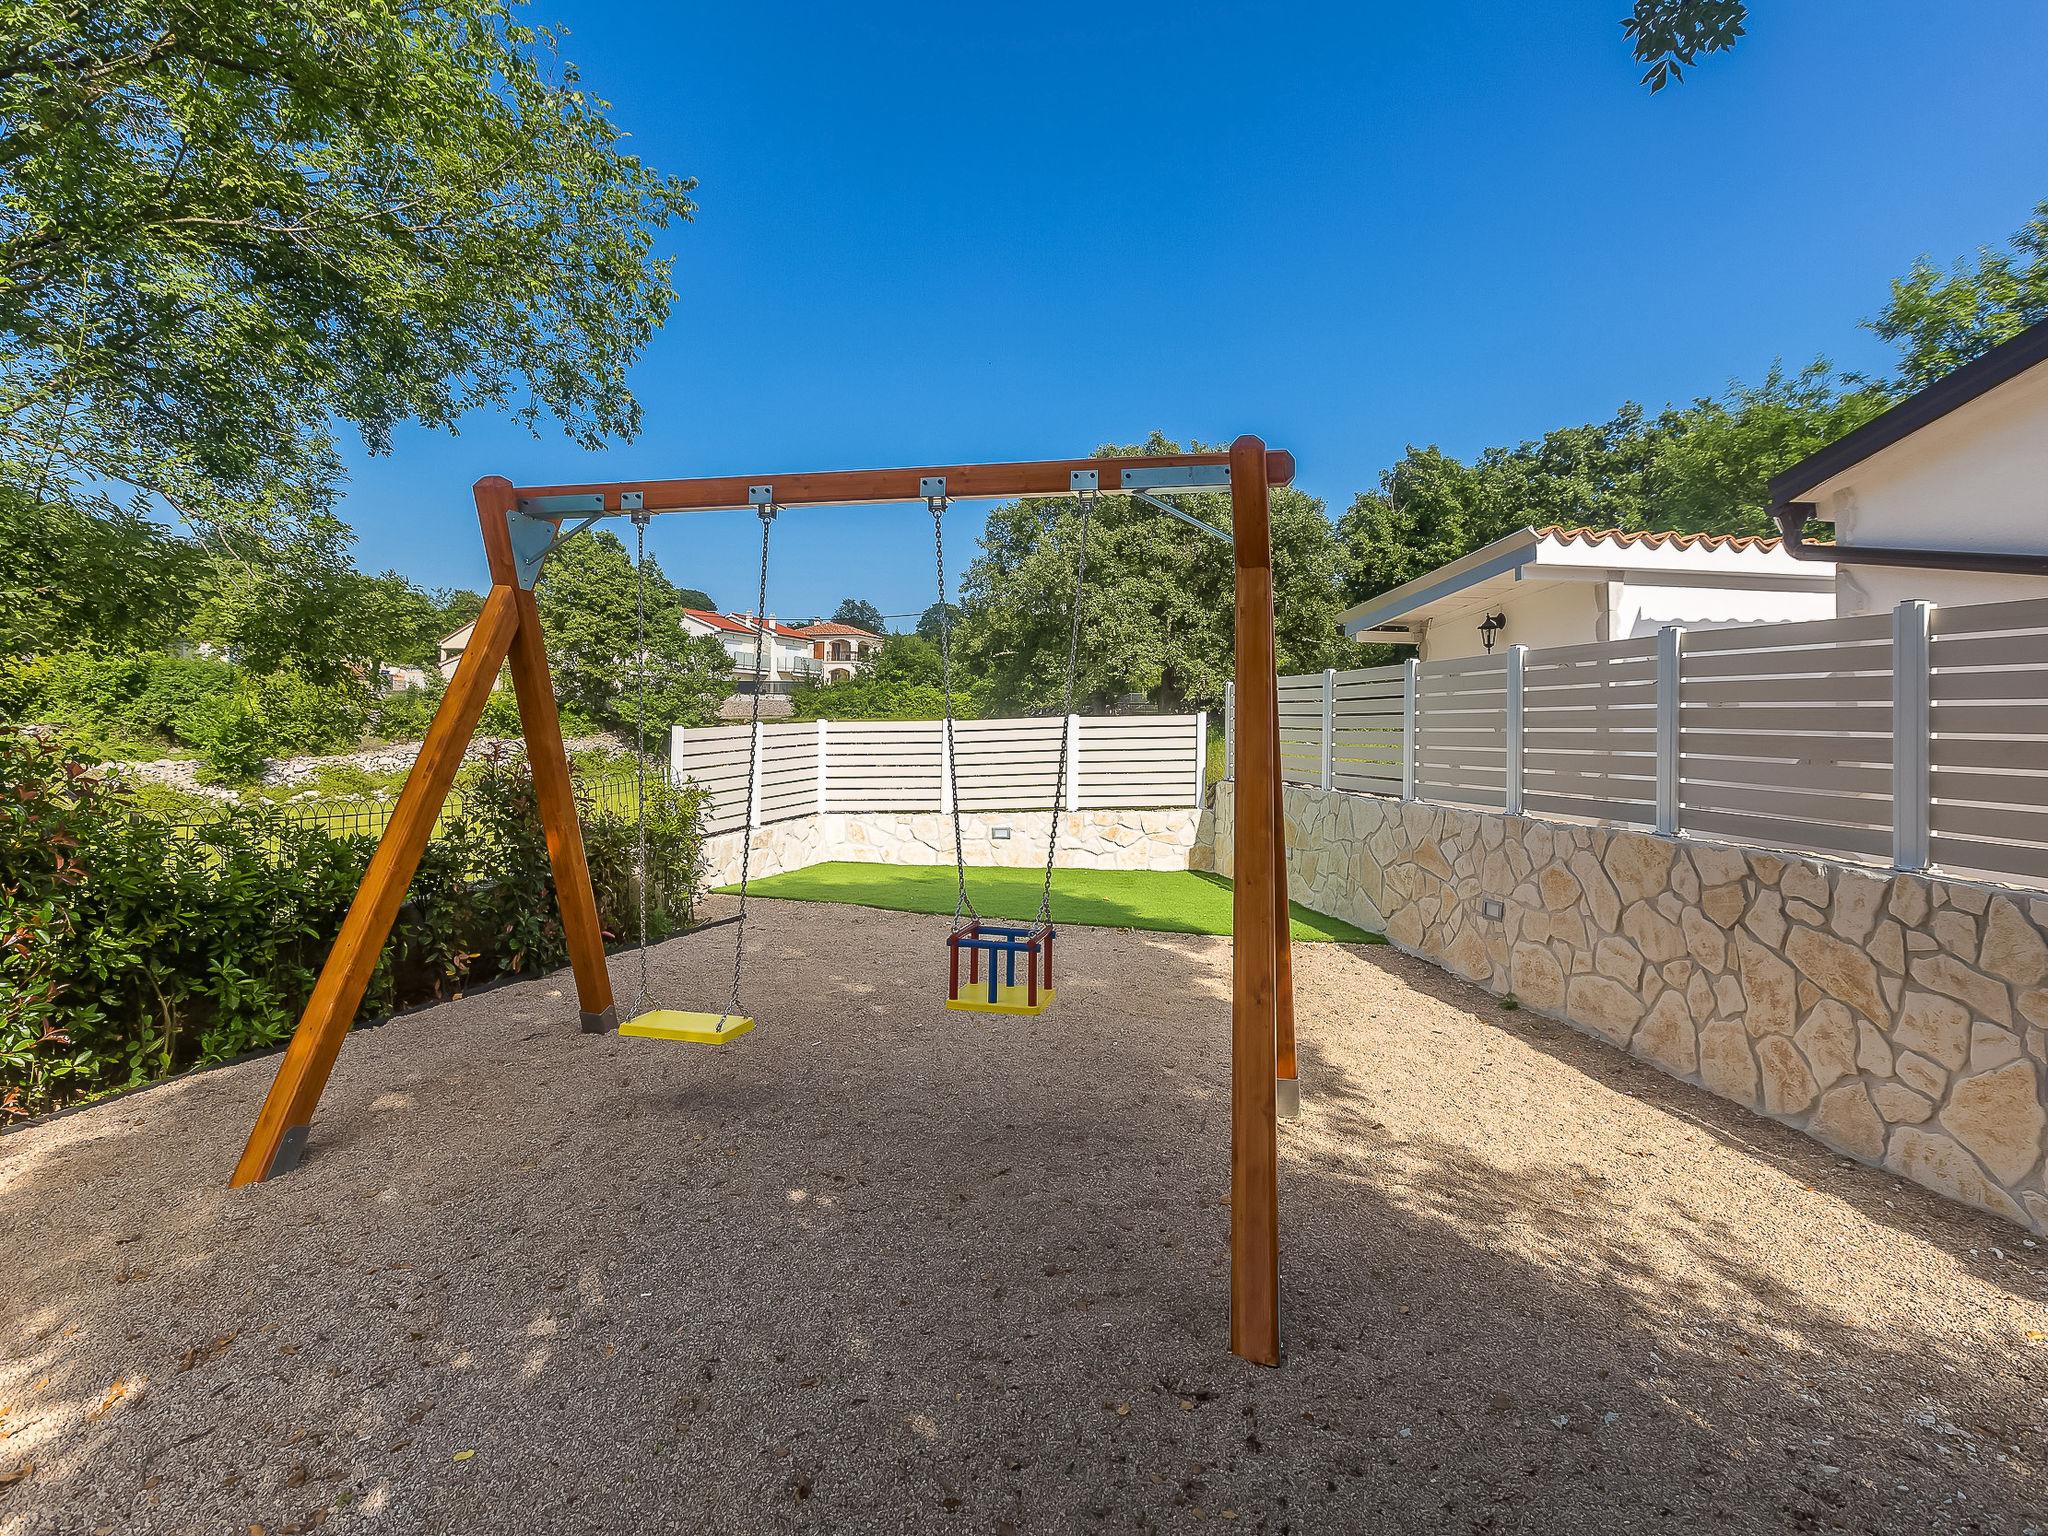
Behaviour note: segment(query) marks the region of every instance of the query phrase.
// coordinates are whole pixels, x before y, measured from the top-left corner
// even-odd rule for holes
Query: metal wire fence
[[[239,812],[257,809],[273,819],[298,827],[318,829],[339,840],[356,837],[380,838],[393,816],[398,802],[396,793],[386,797],[368,796],[249,802],[220,801],[214,811],[182,805],[176,814],[165,815],[148,808],[137,811],[181,834],[190,836]],[[577,775],[574,782],[579,806],[586,817],[596,813],[632,817],[636,807],[636,786],[631,771],[593,776]],[[436,819],[433,837],[443,836],[448,826],[464,817],[464,796],[459,786],[450,791]],[[651,796],[659,784],[659,768],[651,768],[648,789]]]

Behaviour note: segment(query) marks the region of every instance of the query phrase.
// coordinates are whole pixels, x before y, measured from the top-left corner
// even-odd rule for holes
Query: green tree
[[[549,651],[556,694],[565,713],[574,719],[626,731],[634,726],[640,670],[635,661],[638,627],[635,572],[629,552],[614,534],[599,530],[564,544],[544,565],[535,593]],[[716,640],[684,633],[680,595],[650,554],[646,571],[647,639],[647,728],[657,738],[674,725],[701,725],[715,721],[720,703],[732,693],[731,660]]]
[[[551,416],[584,446],[635,431],[639,410],[625,384],[626,367],[665,318],[673,297],[667,262],[650,259],[656,233],[691,213],[690,182],[659,174],[623,151],[607,107],[557,54],[555,34],[521,21],[516,0],[449,0],[429,5],[356,5],[337,0],[0,0],[0,480],[49,496],[116,483],[155,493],[191,523],[250,521],[275,529],[321,509],[338,474],[330,424],[351,423],[375,452],[405,420],[447,428],[469,409],[506,409],[532,424]]]
[[[1758,386],[1735,385],[1719,397],[1698,399],[1688,408],[1667,410],[1650,432],[1644,526],[1695,532],[1775,536],[1779,531],[1769,513],[1771,477],[1865,423],[1893,403],[1890,394],[1878,383],[1832,371],[1822,360],[1792,375],[1775,363]]]
[[[127,507],[108,506],[100,516],[66,503],[39,500],[18,489],[0,486],[0,653],[16,657],[82,648],[128,651],[160,649],[172,644],[191,616],[194,590],[207,561],[201,548]]]
[[[1655,92],[1680,79],[1701,55],[1728,50],[1744,34],[1748,8],[1744,0],[1634,0],[1632,11],[1621,23],[1626,37],[1632,42],[1636,61],[1647,66],[1642,82]]]
[[[960,611],[957,605],[944,601],[930,604],[920,616],[915,627],[915,634],[935,646],[939,643],[943,630],[949,625],[958,626]]]
[[[439,631],[437,639],[444,638],[476,620],[480,615],[485,603],[484,594],[470,589],[437,589],[432,595],[438,614],[436,626]]]
[[[896,635],[886,641],[871,666],[830,684],[797,689],[791,702],[799,719],[939,719],[946,709],[941,656],[938,645],[917,635]],[[953,684],[953,710],[956,718],[976,718],[984,712],[986,689],[969,675],[957,656]]]
[[[1522,528],[1554,525],[1770,536],[1778,531],[1768,513],[1770,477],[1885,410],[1891,398],[1881,385],[1817,361],[1793,374],[1774,364],[1760,385],[1740,385],[1649,418],[1632,403],[1606,423],[1559,429],[1516,447],[1486,449],[1470,466],[1436,448],[1413,448],[1383,474],[1378,488],[1359,494],[1338,524],[1345,560],[1342,589],[1346,604],[1364,601]]]
[[[1091,512],[1077,674],[1076,703],[1099,706],[1136,692],[1165,707],[1219,704],[1232,667],[1234,569],[1230,546],[1125,498],[1105,495]],[[1067,500],[1025,500],[992,511],[976,557],[963,578],[955,667],[986,682],[993,709],[1058,708],[1064,693],[1080,523],[1077,506]],[[1357,653],[1336,629],[1339,544],[1321,502],[1290,488],[1274,493],[1272,516],[1278,653],[1283,671],[1317,670]],[[1196,515],[1224,527],[1230,519],[1227,495],[1207,493],[1177,499]],[[1144,446],[1102,448],[1101,454],[1171,454],[1182,450],[1156,433]]]
[[[396,572],[388,570],[377,577],[359,577],[351,600],[361,627],[361,642],[374,669],[389,665],[429,666],[438,659],[438,642],[447,632],[441,628],[442,611],[434,596],[412,584]]]
[[[1606,423],[1559,429],[1517,447],[1488,449],[1470,466],[1434,447],[1412,448],[1382,475],[1378,488],[1358,495],[1337,526],[1344,551],[1343,598],[1351,604],[1399,585],[1520,528],[1544,525],[1642,527],[1647,486],[1648,444],[1641,409],[1631,403]]]
[[[840,603],[831,616],[831,622],[853,626],[877,635],[886,634],[886,620],[877,606],[863,599],[848,597]]]
[[[289,538],[246,529],[213,529],[208,548],[213,555],[197,588],[195,611],[188,627],[189,638],[224,651],[253,673],[264,674],[291,667],[318,684],[331,684],[354,678],[366,683],[374,640],[365,630],[359,605],[363,580],[349,557],[353,536],[343,523],[324,514],[312,518]]]
[[[2029,326],[2048,318],[2048,201],[2043,201],[2004,247],[1980,249],[1974,269],[1962,263],[1946,274],[1922,256],[1907,276],[1892,281],[1890,300],[1869,327],[1900,348],[1900,383],[1909,390],[1921,388],[1977,357]]]

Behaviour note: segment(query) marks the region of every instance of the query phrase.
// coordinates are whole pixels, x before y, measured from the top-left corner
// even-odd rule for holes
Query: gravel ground
[[[1342,1531],[1820,1530],[2020,1532],[2048,1522],[2045,1256],[2018,1232],[1858,1166],[1385,948],[1298,945],[1304,1119],[1282,1130],[1287,1363],[1269,1372],[1226,1354],[1227,940],[1075,929],[1065,943],[1057,1011],[994,1022],[941,1009],[942,918],[761,902],[750,995],[762,1028],[718,1051],[577,1035],[565,975],[490,991],[355,1036],[344,1053],[299,1172],[246,1192],[221,1187],[272,1070],[265,1060],[195,1077],[0,1139],[0,1532],[776,1530],[1005,1532],[1174,1528]],[[663,947],[653,971],[665,999],[717,997],[730,928]]]

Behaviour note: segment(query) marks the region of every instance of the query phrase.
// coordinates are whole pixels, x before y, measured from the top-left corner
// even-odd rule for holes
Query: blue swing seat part
[[[1049,923],[1022,926],[990,923],[976,917],[949,933],[949,993],[946,1005],[950,1010],[1028,1015],[1043,1013],[1055,1000],[1052,972],[1052,950],[1056,929]],[[963,994],[959,964],[963,953],[967,954],[969,991]],[[987,957],[985,983],[981,975],[983,955]],[[1018,975],[1018,957],[1024,960],[1022,981]]]

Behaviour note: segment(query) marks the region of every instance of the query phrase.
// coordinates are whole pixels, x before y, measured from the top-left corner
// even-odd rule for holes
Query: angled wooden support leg
[[[1275,917],[1284,910],[1284,886],[1276,897],[1275,785],[1279,774],[1269,501],[1264,444],[1254,436],[1239,437],[1230,450],[1234,547],[1238,797],[1234,836],[1231,1152],[1231,1349],[1258,1364],[1277,1365],[1280,1359],[1275,1028],[1279,946]]]
[[[494,582],[514,586],[519,621],[510,648],[509,659],[540,819],[549,852],[559,910],[579,999],[583,1031],[599,1033],[616,1029],[618,1022],[595,901],[536,602],[531,591],[517,586],[518,573],[506,522],[516,505],[514,488],[500,477],[480,481],[475,489],[478,514]]]
[[[393,922],[520,622],[515,587],[494,584],[464,653],[313,990],[232,1177],[232,1185],[246,1185],[295,1166],[313,1112],[361,1001]]]
[[[1280,1119],[1298,1119],[1300,1107],[1295,1038],[1294,991],[1291,961],[1291,917],[1287,861],[1283,777],[1277,766],[1272,781],[1274,843],[1274,878],[1276,965],[1275,1006],[1276,1040],[1276,1110]],[[1277,685],[1274,691],[1274,740],[1278,741]]]

